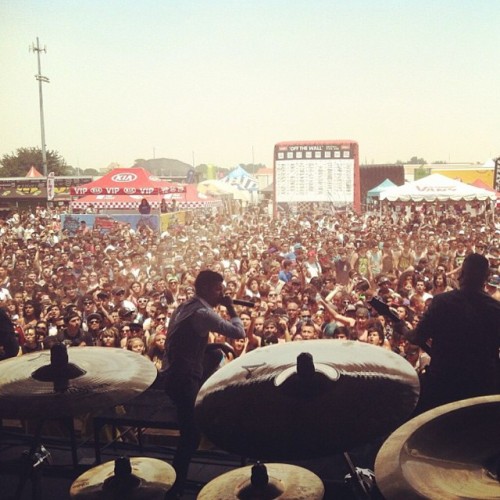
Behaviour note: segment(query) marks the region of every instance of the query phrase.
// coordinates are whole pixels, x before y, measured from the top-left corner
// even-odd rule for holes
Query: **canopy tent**
[[[433,174],[428,176],[407,184],[386,189],[380,193],[380,200],[407,202],[429,202],[438,201],[442,202],[451,201],[478,201],[495,200],[495,193],[463,183],[440,174]]]
[[[31,178],[35,178],[44,177],[43,174],[38,171],[35,167],[36,166],[31,166],[25,177]]]
[[[496,191],[491,187],[487,185],[484,181],[480,179],[476,179],[475,181],[470,184],[473,186],[479,188],[481,188],[494,193],[496,194],[497,202],[500,201],[500,192]]]
[[[89,183],[78,186],[72,186],[70,192],[72,196],[99,195],[139,195],[143,196],[150,195],[156,195],[185,192],[185,186],[161,180],[143,168],[118,168],[111,171],[102,177]]]
[[[250,201],[251,197],[250,192],[239,188],[220,179],[221,180],[207,180],[200,183],[197,185],[198,192],[207,195],[215,196],[228,195],[232,195],[234,200]]]
[[[396,187],[396,184],[389,179],[387,177],[382,183],[368,191],[367,194],[367,202],[374,201],[374,199],[378,199],[380,195],[381,192],[391,187]]]
[[[206,194],[198,192],[196,184],[188,184],[184,186],[186,189],[184,193],[171,193],[161,196],[169,203],[175,201],[177,208],[190,209],[209,207],[217,207],[222,206],[222,201]]]
[[[105,194],[89,195],[71,202],[72,209],[85,209],[89,207],[108,210],[118,209],[125,210],[130,210],[137,209],[141,200],[145,198],[154,210],[159,210],[162,198],[169,204],[175,201],[176,210],[196,209],[210,207],[215,207],[223,205],[221,201],[210,196],[199,194],[194,185],[180,186],[186,189],[184,192],[171,193],[160,195],[133,195],[117,194],[119,195]]]
[[[224,177],[221,180],[240,189],[252,192],[258,191],[258,184],[256,179],[246,171],[243,167],[238,166],[231,171]]]

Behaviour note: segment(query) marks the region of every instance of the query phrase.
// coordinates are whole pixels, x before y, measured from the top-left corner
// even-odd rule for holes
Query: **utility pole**
[[[50,83],[49,79],[41,74],[41,69],[40,52],[46,52],[46,46],[41,50],[39,43],[39,39],[37,36],[36,41],[36,47],[33,43],[30,50],[37,53],[38,67],[38,73],[35,77],[39,84],[39,92],[40,114],[41,138],[42,159],[43,175],[47,178],[47,162],[46,151],[45,136],[44,115],[43,102],[42,83]]]

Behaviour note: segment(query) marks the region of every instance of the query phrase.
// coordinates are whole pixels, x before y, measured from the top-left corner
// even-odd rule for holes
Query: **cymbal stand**
[[[40,420],[37,424],[36,431],[30,449],[23,452],[21,462],[20,475],[14,498],[16,500],[21,500],[22,494],[25,486],[28,479],[31,479],[32,485],[32,500],[42,500],[42,477],[41,472],[42,466],[45,462],[50,460],[51,456],[50,452],[40,443],[41,432],[44,420]]]
[[[345,481],[350,487],[356,500],[366,500],[371,498],[371,491],[373,487],[375,478],[374,474],[371,470],[355,467],[348,453],[344,451],[344,458],[349,469],[350,473],[345,476]]]

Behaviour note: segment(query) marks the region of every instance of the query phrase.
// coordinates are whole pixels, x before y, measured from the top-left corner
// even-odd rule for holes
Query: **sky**
[[[418,156],[429,162],[483,162],[500,154],[500,2],[496,0],[116,0],[0,0],[0,157],[22,147],[41,147],[37,54],[28,49],[38,38],[47,51],[40,54],[43,75],[51,80],[43,86],[46,148],[58,151],[71,167],[101,169],[113,163],[131,167],[136,159],[173,158],[195,165],[205,163],[227,168],[254,162],[272,167],[274,145],[280,141],[350,139],[359,142],[360,163],[390,163]]]

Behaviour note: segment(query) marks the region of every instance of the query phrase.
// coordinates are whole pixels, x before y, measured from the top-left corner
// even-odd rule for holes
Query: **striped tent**
[[[43,174],[38,171],[35,167],[36,166],[31,166],[30,170],[27,173],[25,177],[31,178],[35,178],[44,177]]]

